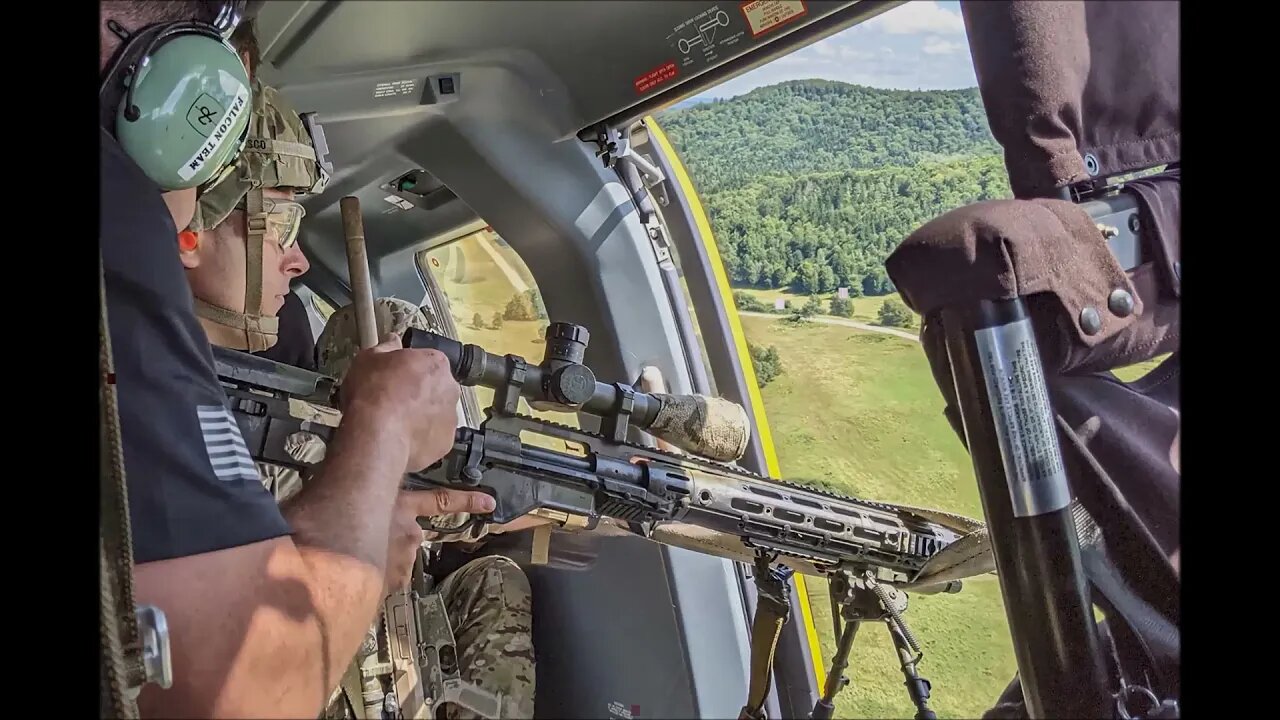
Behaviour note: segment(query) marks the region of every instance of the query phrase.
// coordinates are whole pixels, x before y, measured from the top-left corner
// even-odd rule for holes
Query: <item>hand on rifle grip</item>
[[[440,487],[429,490],[401,490],[398,494],[392,519],[388,550],[386,588],[389,593],[407,584],[419,548],[425,539],[424,531],[454,533],[464,532],[472,525],[481,521],[478,515],[492,511],[495,506],[494,499],[481,492]],[[458,530],[436,528],[429,519],[452,514],[470,515],[468,523]]]
[[[405,472],[414,472],[430,466],[445,456],[452,446],[457,422],[456,406],[460,399],[461,389],[451,372],[447,358],[438,351],[400,348],[400,339],[390,334],[380,344],[357,353],[342,381],[342,395],[339,406],[344,416],[344,424],[358,418],[357,422],[369,422],[381,433],[395,433],[402,437],[408,450]]]

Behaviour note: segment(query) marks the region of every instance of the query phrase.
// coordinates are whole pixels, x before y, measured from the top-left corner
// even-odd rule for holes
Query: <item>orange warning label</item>
[[[802,0],[751,0],[741,5],[741,9],[751,30],[753,38],[761,35],[804,16],[807,11]]]
[[[644,93],[676,77],[678,69],[674,62],[669,61],[667,63],[638,77],[634,82],[635,90],[639,93]]]

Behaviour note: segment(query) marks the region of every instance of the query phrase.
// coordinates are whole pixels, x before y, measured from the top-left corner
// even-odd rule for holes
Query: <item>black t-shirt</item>
[[[286,295],[283,306],[277,315],[278,321],[278,332],[277,341],[271,348],[252,354],[282,363],[314,372],[317,368],[315,343],[307,313],[302,301],[296,293],[291,292]]]
[[[290,534],[289,527],[261,480],[234,420],[227,409],[225,395],[215,373],[209,342],[194,314],[191,293],[178,255],[176,229],[157,187],[124,152],[115,139],[102,130],[100,157],[100,240],[136,563],[200,554]]]

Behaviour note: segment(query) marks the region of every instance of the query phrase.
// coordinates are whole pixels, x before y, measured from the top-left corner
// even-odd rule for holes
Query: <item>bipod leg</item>
[[[849,679],[844,674],[853,642],[862,621],[883,619],[884,613],[879,599],[868,582],[863,578],[853,576],[849,571],[838,571],[830,577],[829,584],[834,626],[839,639],[836,653],[829,672],[823,696],[816,702],[810,716],[814,720],[826,720],[832,717],[834,710],[834,697],[849,684]],[[842,629],[841,620],[845,622]]]
[[[849,684],[849,678],[843,674],[848,665],[848,657],[850,653],[852,644],[861,623],[855,620],[845,624],[839,638],[837,650],[827,677],[823,696],[816,703],[810,716],[814,720],[828,720],[833,716],[834,708],[834,698],[839,691]]]
[[[833,637],[839,639],[843,636],[842,630],[841,595],[843,584],[832,581],[828,581],[828,592],[834,630]]]
[[[917,709],[916,720],[936,720],[936,715],[928,706],[928,699],[930,695],[931,685],[928,680],[919,675],[915,667],[921,655],[913,655],[903,631],[898,627],[898,621],[891,617],[886,620],[886,624],[902,664],[902,672],[906,678],[905,685],[911,698]]]

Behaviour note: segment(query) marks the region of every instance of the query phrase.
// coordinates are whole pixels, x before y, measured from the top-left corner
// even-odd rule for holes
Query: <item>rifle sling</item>
[[[108,323],[104,271],[100,254],[99,268],[100,340],[100,598],[101,681],[100,711],[104,717],[137,718],[136,693],[145,680],[141,654],[141,643],[134,605],[132,583],[133,555],[114,372]]]
[[[750,681],[747,702],[741,710],[738,720],[764,720],[763,707],[768,694],[778,640],[790,614],[789,585],[783,574],[770,569],[764,560],[758,558],[756,565],[757,606],[751,633]]]

